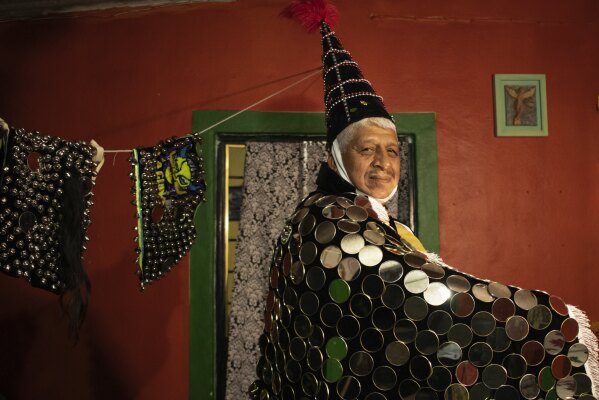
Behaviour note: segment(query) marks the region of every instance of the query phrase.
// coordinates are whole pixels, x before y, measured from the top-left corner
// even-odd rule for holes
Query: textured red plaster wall
[[[338,1],[341,17],[337,32],[392,111],[435,111],[437,115],[441,252],[446,261],[478,276],[555,293],[587,310],[593,320],[599,320],[599,303],[595,300],[599,277],[598,259],[599,251],[599,113],[595,110],[599,89],[599,4],[594,0],[517,2],[441,1],[342,1]],[[151,145],[163,137],[188,133],[193,109],[240,109],[298,79],[294,75],[320,65],[319,37],[306,35],[300,28],[276,16],[286,1],[244,0],[240,2],[154,9],[147,11],[106,12],[44,20],[0,23],[0,115],[13,124],[68,138],[96,139],[108,149],[127,149],[137,145]],[[118,155],[115,161],[109,155],[97,183],[86,263],[93,285],[91,304],[79,345],[73,347],[66,338],[66,325],[54,297],[7,276],[0,276],[0,392],[12,399],[184,399],[188,397],[188,265],[184,262],[163,280],[140,295],[135,275],[132,209],[126,156]],[[492,77],[494,73],[546,73],[550,137],[544,138],[494,138],[493,130]],[[322,111],[322,82],[317,77],[259,106],[259,111]]]

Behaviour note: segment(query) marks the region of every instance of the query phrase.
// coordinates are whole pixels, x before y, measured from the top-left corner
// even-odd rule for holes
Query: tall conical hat
[[[382,97],[376,94],[370,82],[365,79],[358,65],[352,58],[350,53],[343,46],[331,28],[334,24],[337,14],[336,8],[325,0],[296,0],[283,11],[283,15],[297,21],[309,31],[314,31],[318,26],[322,35],[323,57],[322,55],[323,69],[325,116],[327,129],[327,149],[331,146],[337,135],[350,124],[369,117],[382,117],[393,121],[392,117],[385,108]]]

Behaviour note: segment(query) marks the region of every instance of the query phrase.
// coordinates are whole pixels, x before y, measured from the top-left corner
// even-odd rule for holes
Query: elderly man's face
[[[342,155],[347,174],[354,185],[361,191],[375,198],[384,198],[389,196],[398,183],[400,175],[400,165],[399,146],[397,136],[393,130],[381,128],[376,126],[365,126],[360,128],[348,147]]]

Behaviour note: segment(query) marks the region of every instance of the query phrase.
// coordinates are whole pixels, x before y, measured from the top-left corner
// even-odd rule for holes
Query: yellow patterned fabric
[[[416,251],[426,252],[425,248],[421,242],[409,228],[398,221],[394,221],[395,229],[398,234],[404,242],[404,244],[408,245],[412,250],[418,250]]]

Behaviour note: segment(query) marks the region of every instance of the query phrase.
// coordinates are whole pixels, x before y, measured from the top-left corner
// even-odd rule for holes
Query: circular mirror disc
[[[321,265],[326,268],[329,269],[337,267],[340,262],[342,258],[342,252],[340,248],[336,246],[332,245],[333,246],[327,246],[322,252],[320,257]]]
[[[555,330],[551,330],[553,331],[548,332],[544,339],[544,346],[547,353],[551,355],[555,355],[561,352],[564,347],[565,343],[565,339],[561,331]]]
[[[553,360],[551,364],[551,372],[556,379],[561,379],[567,377],[571,373],[572,365],[570,360],[565,356],[560,354],[556,356]]]
[[[337,221],[337,228],[341,231],[347,233],[356,233],[360,231],[360,226],[357,222],[345,219],[344,219]]]
[[[576,391],[575,395],[581,395],[585,393],[592,393],[592,382],[590,378],[587,374],[580,372],[581,373],[576,373],[572,375],[576,382]]]
[[[455,342],[462,348],[469,346],[473,338],[473,333],[470,327],[462,323],[458,323],[453,325],[447,333],[447,337],[448,341],[452,341]]]
[[[589,355],[589,350],[584,344],[580,343],[574,343],[569,349],[567,355],[573,367],[580,367],[584,365],[588,359]]]
[[[475,306],[475,302],[473,298],[470,294],[461,292],[455,294],[451,299],[450,303],[450,307],[451,311],[455,316],[463,318],[467,317],[473,313]]]
[[[495,391],[495,395],[494,400],[510,400],[519,399],[520,397],[520,393],[518,389],[513,386],[509,385],[503,385]]]
[[[396,366],[401,366],[405,364],[409,361],[410,351],[407,345],[401,342],[397,341],[392,341],[385,349],[385,356],[387,360],[391,365]]]
[[[496,321],[504,322],[510,317],[515,314],[515,306],[511,299],[505,298],[499,298],[493,302],[492,307],[492,312],[493,316],[498,320]]]
[[[445,366],[452,367],[456,366],[461,361],[462,357],[462,350],[460,346],[455,342],[445,342],[438,346],[437,354],[437,358],[441,364]],[[465,368],[464,366],[461,368]]]
[[[469,393],[466,387],[458,383],[453,383],[445,390],[444,395],[445,400],[469,400]]]
[[[407,344],[413,342],[415,339],[418,331],[415,323],[408,319],[401,319],[395,323],[393,331],[394,335],[397,340]]]
[[[578,324],[576,320],[572,318],[568,318],[563,321],[560,329],[564,337],[567,342],[573,342],[577,338],[579,330]]]
[[[494,301],[494,299],[489,292],[486,284],[478,283],[473,286],[472,287],[472,292],[474,296],[475,297],[479,300],[483,302],[490,302]]]
[[[425,300],[420,297],[414,296],[405,299],[403,309],[406,316],[410,319],[414,321],[421,321],[427,316],[428,312],[428,306]]]
[[[511,292],[509,288],[509,287],[504,284],[497,282],[490,282],[487,287],[488,291],[493,297],[500,298],[508,298],[508,300],[511,296]]]
[[[478,379],[479,373],[478,369],[475,365],[468,361],[463,361],[456,367],[456,377],[458,382],[466,386],[470,386],[476,383]]]
[[[558,380],[556,384],[555,389],[556,393],[560,399],[568,399],[573,398],[576,392],[577,388],[577,383],[573,376],[567,376]]]
[[[443,304],[448,300],[451,295],[451,291],[442,283],[438,282],[434,282],[429,284],[426,290],[424,291],[423,296],[427,303],[433,306],[439,306]]]
[[[331,383],[337,382],[341,377],[343,373],[343,368],[341,364],[338,360],[328,358],[324,362],[321,370],[323,378],[328,382]]]
[[[527,370],[527,365],[526,361],[522,355],[516,354],[508,354],[503,360],[502,365],[506,370],[508,378],[513,379],[519,379],[525,375]]]
[[[537,382],[537,377],[532,374],[526,374],[520,379],[519,386],[520,392],[523,397],[528,400],[532,400],[537,398],[540,393],[540,388]]]
[[[361,265],[357,259],[352,257],[346,257],[340,261],[337,269],[339,277],[346,281],[352,281],[357,278],[360,274],[361,270]]]
[[[529,290],[523,289],[519,289],[514,295],[514,301],[518,307],[524,310],[529,310],[538,304],[537,298],[535,294]]]
[[[483,367],[488,366],[493,359],[493,352],[491,347],[486,343],[481,342],[473,343],[468,352],[468,357],[469,361],[473,363],[477,367]]]
[[[507,373],[504,367],[500,365],[496,364],[490,364],[485,367],[482,373],[482,380],[485,385],[491,389],[497,389],[503,385],[507,382]]]
[[[529,326],[527,320],[521,316],[515,315],[507,319],[505,326],[506,333],[508,337],[512,340],[516,341],[520,341],[524,339],[528,335],[529,331]]]
[[[470,400],[486,400],[491,399],[491,391],[484,383],[480,382],[477,382],[470,390]]]
[[[352,373],[357,376],[368,376],[373,369],[374,365],[374,361],[371,355],[364,351],[357,351],[351,355],[349,362],[349,367]]]
[[[549,299],[549,303],[552,309],[557,313],[562,316],[568,316],[568,310],[567,306],[563,300],[560,297],[551,295]]]
[[[465,293],[469,291],[471,287],[470,283],[465,277],[458,275],[450,275],[446,280],[447,286],[453,291],[459,293]]]
[[[527,316],[527,320],[531,328],[538,330],[543,330],[547,328],[551,324],[552,320],[552,315],[551,310],[547,307],[543,305],[536,305],[528,311]]]
[[[543,346],[540,342],[536,341],[528,341],[522,346],[521,351],[522,356],[524,357],[528,365],[535,366],[539,365],[543,361],[545,357],[545,350]]]
[[[404,282],[404,287],[408,292],[416,294],[424,292],[428,288],[429,284],[429,278],[426,273],[420,270],[412,270],[405,275]]]

